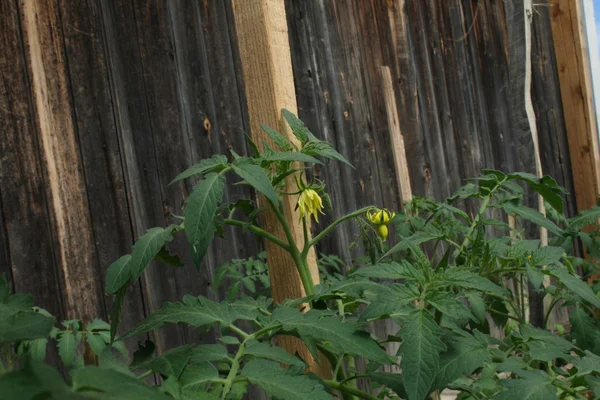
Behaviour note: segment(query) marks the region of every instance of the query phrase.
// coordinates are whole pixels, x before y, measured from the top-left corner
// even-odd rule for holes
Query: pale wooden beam
[[[550,11],[554,45],[559,75],[560,87],[565,119],[577,205],[579,211],[589,208],[596,204],[600,191],[600,156],[598,148],[598,136],[591,83],[589,55],[580,0],[550,0],[551,6]]]
[[[247,103],[252,139],[257,143],[267,142],[272,145],[272,140],[260,127],[261,123],[274,128],[278,128],[290,140],[297,142],[282,118],[281,109],[285,108],[297,114],[297,107],[285,10],[283,0],[233,0],[233,8]],[[296,298],[304,296],[304,290],[293,260],[289,253],[267,241],[266,246],[273,298],[277,303],[289,298]],[[284,212],[298,246],[303,245],[303,231],[296,209],[296,198],[287,196],[282,200]],[[280,346],[292,353],[298,352],[306,360],[312,360],[310,354],[300,341],[290,337],[279,337],[278,341]],[[266,230],[272,232],[285,241],[285,235],[273,212],[264,212],[261,219]],[[314,283],[320,282],[314,250],[309,254],[308,261]],[[293,177],[287,181],[287,192],[297,192]]]

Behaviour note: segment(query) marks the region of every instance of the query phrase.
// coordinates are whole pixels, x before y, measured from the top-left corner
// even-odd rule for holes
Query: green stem
[[[246,345],[246,340],[242,343],[241,343],[235,356],[232,362],[231,368],[225,382],[221,398],[226,400],[227,395],[230,391],[235,379],[240,366],[240,360],[244,353]]]
[[[519,318],[505,313],[499,311],[491,308],[488,308],[488,312],[489,311],[498,315],[504,316],[504,317],[512,319],[518,322],[521,322]]]
[[[308,248],[309,248],[316,244],[338,225],[343,222],[349,219],[357,217],[364,214],[369,210],[374,207],[370,206],[358,210],[352,213],[346,215],[335,221],[328,226],[324,229],[316,236],[310,241]]]
[[[585,397],[572,388],[567,385],[563,384],[559,379],[553,379],[552,384],[561,389],[565,392],[580,399],[586,399],[586,397]]]
[[[225,219],[224,222],[225,224],[238,227],[246,227],[253,233],[276,244],[281,247],[287,251],[290,251],[290,246],[286,243],[281,240],[274,235],[266,231],[255,225],[245,222],[237,220],[229,219]]]
[[[378,398],[368,393],[362,391],[356,388],[346,386],[334,380],[324,380],[323,382],[328,385],[328,386],[341,392],[356,396],[363,399],[370,400],[379,400]]]
[[[247,340],[251,335],[250,335],[241,329],[236,326],[232,324],[228,326],[228,328],[240,336],[243,340]]]
[[[500,187],[504,182],[507,179],[505,178],[495,186],[485,198],[484,198],[482,203],[475,218],[474,218],[470,227],[461,246],[454,252],[454,257],[458,256],[466,246],[468,246],[471,240],[471,236],[473,232],[481,220],[482,215],[484,214],[491,199],[495,193]]]
[[[314,283],[306,262],[306,255],[300,253],[291,231],[285,217],[278,208],[272,201],[267,199],[271,207],[283,230],[288,242],[288,248],[286,249],[291,255],[295,263],[301,279],[306,295],[309,296],[314,293]],[[307,248],[305,244],[305,249]]]
[[[150,370],[148,371],[147,371],[137,377],[138,380],[142,380],[151,375],[155,372],[151,370]]]

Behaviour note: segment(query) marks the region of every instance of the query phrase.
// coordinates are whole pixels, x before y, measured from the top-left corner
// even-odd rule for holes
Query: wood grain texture
[[[584,23],[581,6],[578,1],[560,0],[551,0],[550,4],[551,24],[563,106],[565,111],[564,115],[570,152],[574,183],[579,211],[587,209],[595,205],[600,194],[600,154],[598,148],[598,135],[590,79],[589,53],[587,47],[587,42],[583,26]]]
[[[31,94],[33,99],[34,121],[38,134],[39,146],[52,229],[54,252],[59,266],[60,282],[65,309],[65,318],[82,318],[87,321],[97,317],[106,318],[106,310],[102,301],[102,278],[99,273],[93,233],[78,141],[71,95],[71,84],[68,75],[59,11],[56,2],[27,1],[22,3],[20,14],[27,59]]]
[[[297,115],[297,108],[287,30],[287,23],[283,0],[243,0],[233,2],[233,14],[235,21],[241,66],[243,73],[251,136],[255,143],[266,142],[274,146],[272,140],[260,127],[261,123],[278,129],[292,142],[299,144],[285,123],[281,112],[285,108]],[[276,303],[289,298],[297,298],[305,295],[305,291],[291,255],[287,252],[271,242],[266,241],[265,245],[268,260],[272,297]],[[295,242],[300,249],[304,246],[304,235],[296,205],[297,200],[295,196],[287,196],[282,199],[281,206]],[[297,338],[282,336],[277,338],[278,344],[292,354],[297,353],[308,362],[310,368],[324,377],[329,375],[327,364],[317,365],[307,348]],[[287,241],[281,225],[272,210],[261,213],[261,221],[264,229]],[[319,284],[319,275],[314,248],[308,253],[307,262],[313,282]],[[294,177],[288,177],[285,192],[293,192],[297,190]],[[267,205],[264,198],[259,195],[258,204]]]

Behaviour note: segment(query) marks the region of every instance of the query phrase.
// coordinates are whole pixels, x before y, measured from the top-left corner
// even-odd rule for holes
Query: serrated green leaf
[[[24,369],[10,372],[0,375],[0,392],[3,399],[17,400],[46,399],[62,399],[73,400],[90,399],[87,397],[72,393],[56,369],[42,363],[37,362],[33,362],[26,365]]]
[[[451,343],[449,351],[445,353],[441,356],[440,367],[435,379],[434,388],[442,389],[454,381],[462,375],[470,375],[477,369],[492,361],[492,358],[488,349],[488,342],[470,336],[458,337]]]
[[[403,398],[407,398],[406,392],[404,386],[404,380],[402,374],[381,372],[375,372],[370,374],[369,375],[371,381],[384,386],[394,391],[399,397]]]
[[[54,325],[54,318],[50,318],[31,310],[31,308],[23,310],[22,304],[19,304],[17,300],[11,304],[9,300],[0,304],[0,344],[28,340],[40,339],[48,336]],[[16,295],[7,298],[10,299]],[[22,300],[26,297],[20,297]]]
[[[216,230],[214,219],[218,204],[222,198],[225,179],[222,175],[211,173],[196,185],[192,193],[188,198],[184,212],[186,236],[193,249],[193,254],[194,262],[198,268],[214,236]]]
[[[561,259],[563,254],[566,251],[561,247],[545,246],[534,250],[531,254],[532,258],[531,262],[536,265],[539,265],[543,266],[555,263]]]
[[[87,333],[85,337],[86,341],[90,346],[90,347],[94,353],[94,354],[99,355],[102,353],[106,346],[106,342],[104,340],[100,335],[96,334],[94,334],[90,332],[91,333]]]
[[[468,299],[472,314],[475,316],[480,323],[485,323],[487,320],[486,316],[487,314],[486,310],[485,303],[482,297],[477,293],[470,292],[466,294],[467,299]]]
[[[311,141],[306,143],[302,149],[303,153],[313,156],[319,156],[334,160],[339,161],[353,168],[355,167],[342,155],[338,152],[326,142],[320,141]]]
[[[525,181],[530,188],[542,196],[546,202],[550,204],[555,210],[562,214],[563,213],[564,201],[560,195],[569,193],[564,188],[560,187],[552,177],[546,175],[541,178],[539,178],[535,175],[528,173],[516,172],[508,175],[509,179],[519,179]]]
[[[200,345],[193,349],[190,356],[190,361],[196,362],[200,362],[221,361],[228,359],[229,355],[227,349],[223,345],[215,344],[207,344],[205,345]]]
[[[405,306],[409,304],[420,296],[418,289],[415,285],[409,284],[393,284],[390,288],[379,292],[376,299],[361,313],[360,320],[364,321],[382,316],[387,314],[391,314],[400,310]]]
[[[279,347],[273,347],[265,343],[256,342],[252,343],[245,349],[244,354],[259,358],[263,358],[278,362],[287,365],[294,365],[305,369],[305,363],[296,357],[292,356],[285,350]]]
[[[204,174],[210,172],[218,172],[226,167],[228,163],[227,157],[220,155],[213,155],[211,158],[202,160],[197,164],[190,167],[180,174],[174,179],[170,182],[169,186],[170,185],[184,179],[197,175]]]
[[[89,331],[110,330],[110,324],[100,319],[97,318],[87,324],[86,326],[86,330]]]
[[[478,321],[463,302],[453,298],[454,294],[446,293],[437,293],[436,295],[428,298],[428,302],[436,309],[446,316],[450,317],[452,319],[462,320],[467,319]]]
[[[458,286],[464,288],[493,293],[499,295],[504,295],[507,291],[486,278],[467,270],[457,269],[451,269],[444,271],[440,278],[440,284],[449,284]]]
[[[440,354],[446,350],[446,345],[439,339],[443,334],[442,330],[436,323],[432,315],[425,309],[417,309],[406,319],[406,323],[399,333],[403,341],[398,352],[402,357],[401,365],[403,372],[406,392],[409,400],[424,400],[430,391],[439,370]]]
[[[548,219],[542,214],[536,210],[525,206],[512,204],[513,203],[504,203],[503,207],[506,213],[511,214],[515,214],[537,225],[546,228],[550,232],[560,237],[563,233],[563,230],[556,225],[555,223]]]
[[[115,399],[136,399],[159,400],[169,400],[170,398],[157,390],[144,384],[133,377],[114,370],[98,368],[98,367],[89,366],[73,372],[73,390],[77,392],[83,392],[87,394],[98,393],[102,398]]]
[[[588,374],[593,372],[600,373],[600,356],[593,353],[588,350],[585,351],[585,356],[578,360],[574,360],[573,363],[577,369],[577,374]]]
[[[422,281],[423,277],[422,271],[405,260],[402,260],[398,262],[391,262],[379,263],[357,269],[352,275],[357,276],[380,279],[393,279],[395,280],[406,279]]]
[[[547,400],[558,399],[556,390],[552,384],[552,380],[548,375],[541,371],[522,371],[518,374],[522,379],[501,380],[500,383],[509,389],[499,393],[494,398],[498,400]]]
[[[549,331],[539,329],[526,325],[520,325],[519,330],[523,338],[526,338],[526,342],[529,349],[529,356],[536,360],[545,361],[549,362],[557,358],[561,358],[566,359],[567,355],[574,345],[561,337],[555,335]]]
[[[272,315],[271,319],[283,325],[283,330],[289,332],[296,332],[305,342],[315,357],[318,357],[315,344],[317,342],[326,343],[339,353],[345,353],[350,355],[363,357],[369,360],[389,365],[391,362],[389,358],[379,346],[376,341],[371,338],[369,334],[358,329],[358,324],[347,320],[341,321],[339,317],[322,316],[314,310],[304,313],[292,308],[277,308]]]
[[[218,378],[218,371],[213,365],[207,362],[204,362],[196,364],[190,365],[185,368],[181,376],[180,381],[183,388],[187,390],[201,391],[208,382],[212,379]]]
[[[596,224],[600,217],[600,206],[593,206],[591,209],[582,211],[579,215],[575,217],[568,220],[569,228],[576,231],[579,230],[588,225]]]
[[[200,297],[184,296],[184,303],[166,303],[165,306],[143,321],[135,328],[130,331],[120,338],[121,340],[157,329],[168,323],[185,323],[191,326],[196,327],[218,323],[226,327],[230,325],[236,318],[236,314],[230,304],[226,303],[216,303],[201,296]]]
[[[304,145],[309,141],[319,141],[310,131],[305,125],[295,114],[290,111],[286,109],[282,109],[283,116],[287,122],[296,138]]]
[[[271,162],[285,161],[300,162],[308,163],[322,164],[319,160],[307,154],[300,152],[284,151],[286,152],[276,152],[272,154],[262,156],[260,160],[268,163]]]
[[[570,332],[573,339],[578,347],[584,350],[589,350],[595,352],[600,351],[600,332],[593,320],[582,308],[575,308],[570,314],[571,331]]]
[[[548,266],[546,270],[563,284],[570,290],[579,296],[584,300],[595,306],[596,308],[600,308],[600,300],[591,289],[579,276],[575,276],[570,273],[565,266],[559,265]]]
[[[527,277],[533,287],[533,288],[537,290],[541,288],[544,280],[545,276],[541,270],[536,267],[533,267],[529,265],[528,264],[526,268],[527,272]]]
[[[593,399],[596,400],[600,398],[600,377],[594,376],[589,376],[589,375],[584,377],[584,378],[586,382],[590,387],[594,393],[594,395]]]
[[[132,255],[128,254],[121,257],[110,265],[107,271],[106,278],[106,292],[109,294],[114,293],[120,288],[124,286],[128,281],[131,276],[131,270],[128,264]]]
[[[70,367],[74,361],[77,343],[72,331],[67,331],[63,333],[58,341],[59,355],[62,361],[66,367]]]
[[[278,196],[264,169],[259,166],[251,164],[247,162],[235,162],[232,166],[234,171],[249,184],[271,201],[275,205],[279,204]]]
[[[264,360],[252,360],[246,364],[242,371],[241,375],[247,378],[251,383],[259,386],[265,390],[268,394],[276,398],[290,400],[330,400],[331,396],[326,392],[321,384],[305,375],[294,375],[288,371],[282,370],[278,363]]]
[[[141,365],[139,367],[148,369],[160,374],[163,376],[179,378],[187,364],[191,355],[192,345],[184,345],[168,351],[156,358]]]
[[[172,254],[163,246],[160,250],[155,257],[155,260],[174,267],[179,268],[185,266],[184,262],[176,255]]]
[[[261,124],[260,123],[261,128],[268,134],[276,145],[281,149],[285,151],[289,151],[293,148],[292,147],[291,143],[282,135],[278,132],[273,129],[269,128],[268,126]]]
[[[32,340],[27,343],[28,352],[32,359],[37,361],[44,362],[46,358],[47,350],[48,339],[42,338],[44,339],[38,339]]]

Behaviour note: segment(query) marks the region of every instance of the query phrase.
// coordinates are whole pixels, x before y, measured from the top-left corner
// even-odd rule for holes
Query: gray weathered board
[[[15,0],[0,0],[0,272],[7,273],[17,291],[34,293],[36,302],[60,318],[76,318],[75,311],[106,318],[112,302],[102,295],[105,270],[110,263],[129,250],[134,240],[150,227],[170,224],[170,213],[181,214],[182,202],[194,184],[190,182],[167,186],[172,178],[191,164],[214,153],[247,152],[243,131],[247,128],[245,99],[231,6],[227,0],[182,1],[98,0],[33,2],[37,7]],[[443,199],[483,168],[535,171],[532,142],[518,133],[511,92],[520,59],[511,61],[507,25],[511,20],[502,0],[285,1],[300,116],[317,136],[330,142],[356,166],[356,171],[334,162],[313,171],[326,182],[334,208],[320,226],[356,208],[373,204],[397,210],[401,204],[389,134],[381,66],[390,67],[413,194]],[[209,291],[216,267],[227,260],[256,254],[260,245],[250,236],[228,229],[227,240],[215,240],[199,273],[186,256],[187,267],[178,270],[153,264],[127,296],[123,328],[129,328],[166,302],[179,300],[187,293],[221,299],[223,292]],[[537,120],[543,170],[573,192],[548,7],[539,6],[534,9],[532,50],[533,102]],[[160,350],[190,342],[215,340],[181,326],[168,326],[153,336]],[[324,242],[319,251],[352,259],[347,247],[356,232],[349,223]],[[230,186],[225,195],[228,200],[252,194],[245,186]],[[172,249],[187,254],[186,240],[177,240]],[[64,247],[82,240],[76,252],[64,252]],[[574,214],[574,197],[569,195],[567,213]],[[46,122],[47,114],[56,115],[51,125]],[[63,123],[70,129],[52,130]]]

